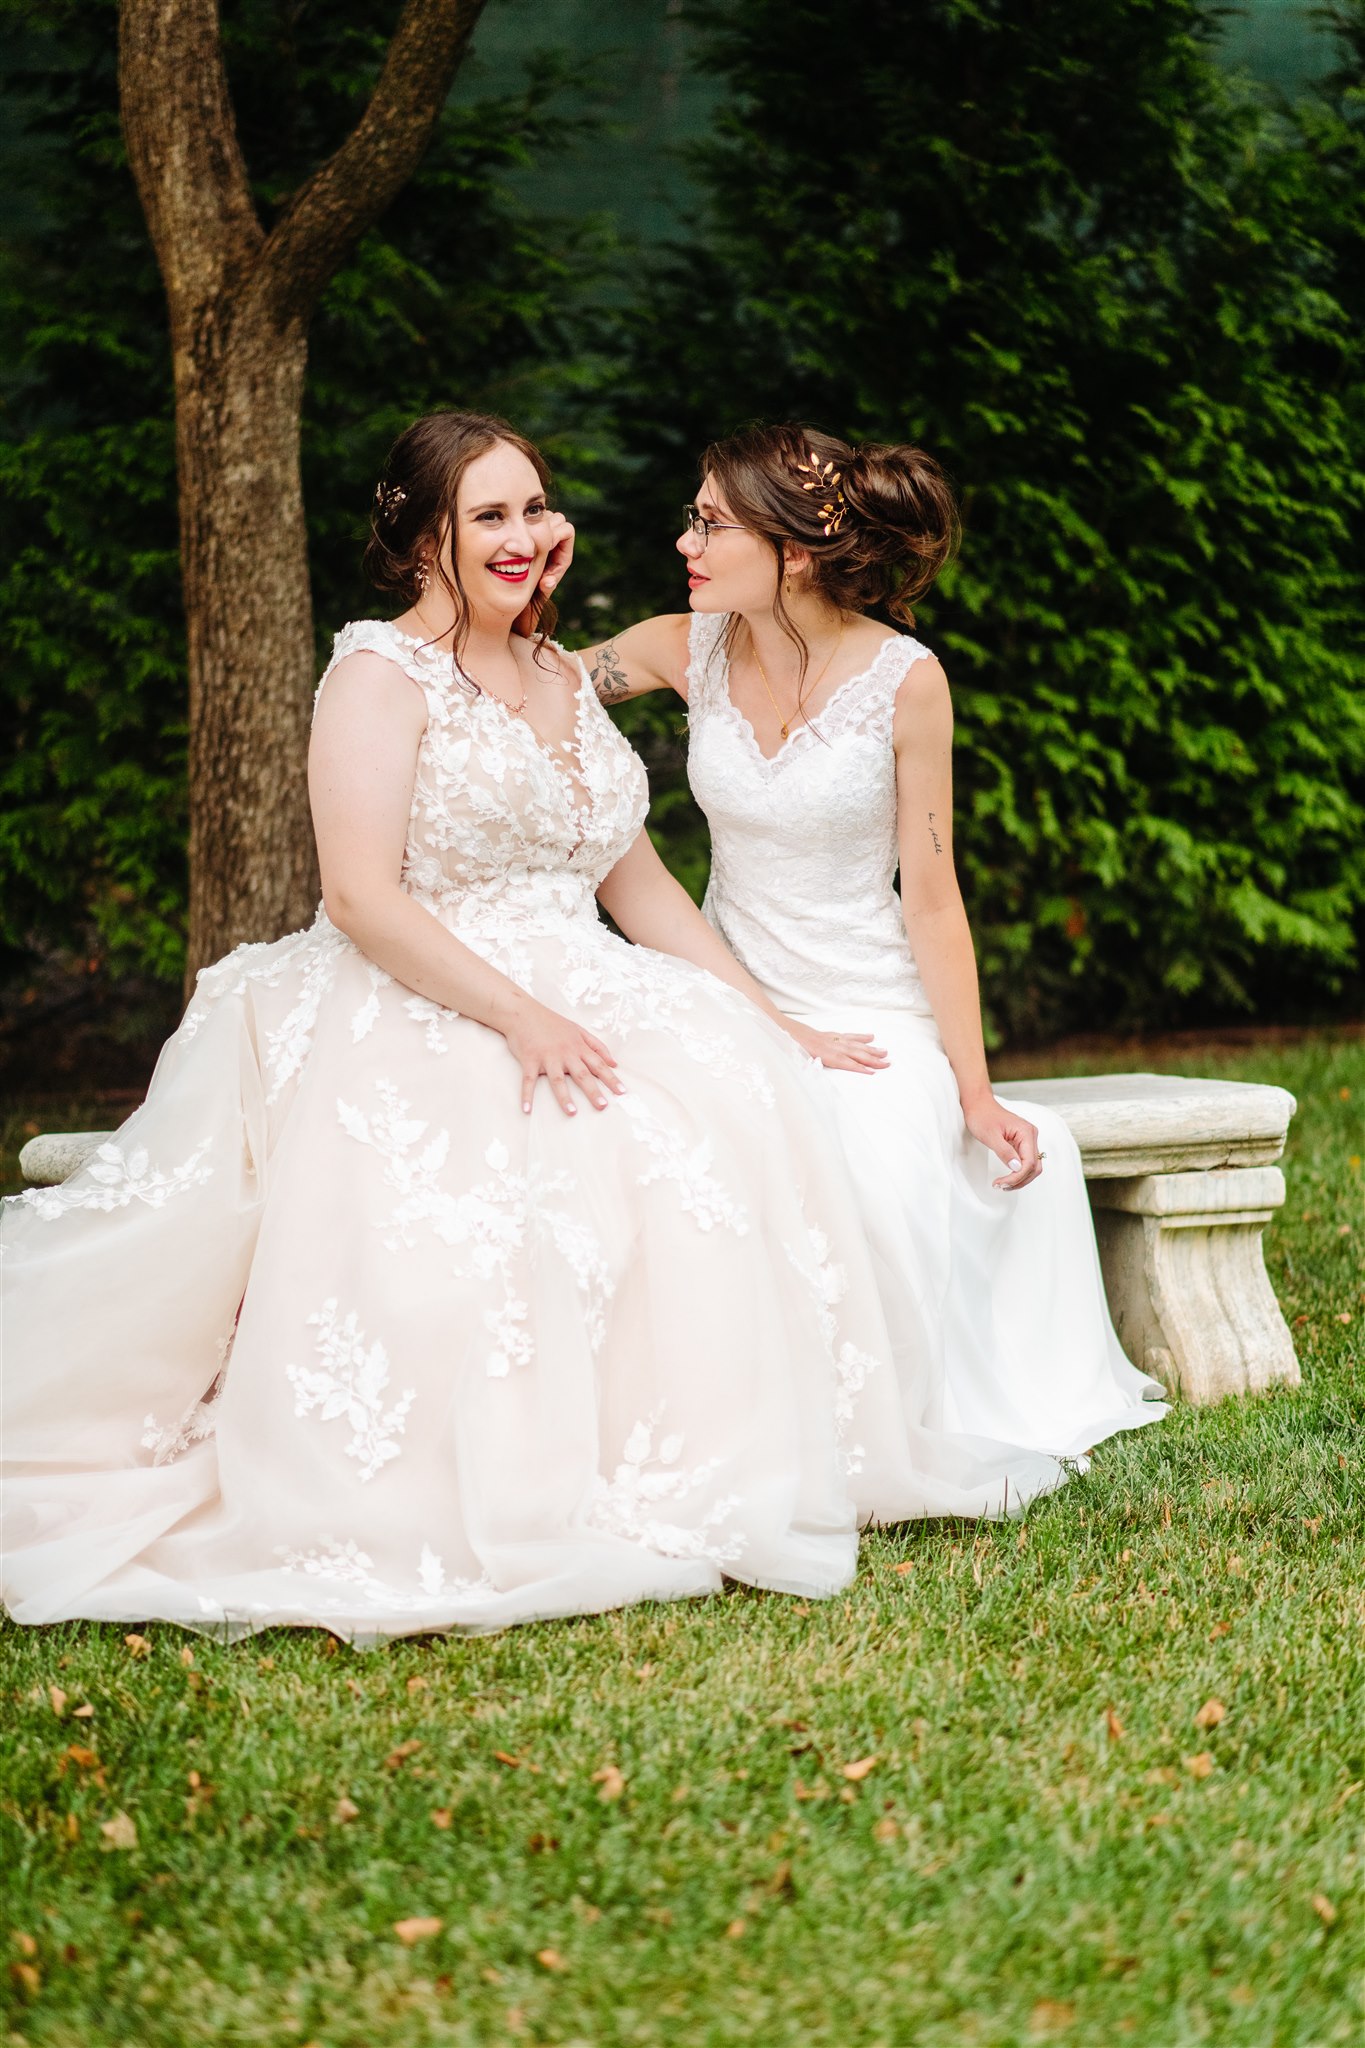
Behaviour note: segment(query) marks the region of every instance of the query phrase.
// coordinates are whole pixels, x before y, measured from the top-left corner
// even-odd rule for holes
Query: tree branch
[[[121,0],[119,16],[119,83],[121,118],[131,167],[165,285],[177,346],[202,313],[248,272],[264,241],[240,150],[223,63],[217,0]]]
[[[326,163],[300,187],[269,236],[260,258],[258,285],[279,320],[305,320],[350,250],[412,176],[427,145],[486,0],[406,0],[371,101],[351,134]]]

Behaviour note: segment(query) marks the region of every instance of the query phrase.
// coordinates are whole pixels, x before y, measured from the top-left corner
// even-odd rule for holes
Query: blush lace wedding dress
[[[890,1056],[889,1068],[867,1075],[828,1069],[825,1075],[879,1281],[906,1415],[930,1429],[969,1432],[1067,1456],[1167,1413],[1159,1384],[1134,1368],[1121,1350],[1107,1310],[1078,1149],[1060,1116],[1010,1095],[1008,1100],[1038,1126],[1047,1159],[1042,1177],[1018,1193],[993,1188],[1001,1163],[966,1133],[957,1087],[911,950],[894,881],[898,862],[893,722],[896,693],[908,667],[929,651],[908,636],[889,636],[869,668],[840,687],[809,726],[799,724],[776,756],[767,758],[730,694],[724,616],[697,614],[690,627],[688,683],[689,778],[711,829],[712,867],[705,913],[780,1010],[820,1028],[871,1031]]]
[[[540,999],[601,1035],[617,1056],[627,1095],[568,1119],[543,1088],[522,1113],[517,1063],[501,1036],[398,985],[326,919],[272,944],[243,946],[207,970],[136,1114],[70,1181],[5,1203],[3,1253],[4,1596],[19,1621],[158,1618],[233,1636],[274,1623],[324,1624],[362,1644],[421,1629],[472,1629],[718,1589],[724,1576],[808,1595],[830,1595],[853,1575],[860,1510],[999,1513],[1065,1477],[1053,1460],[988,1444],[927,1438],[899,1399],[878,1292],[816,1068],[774,1024],[702,971],[616,938],[599,918],[593,893],[644,825],[644,771],[581,676],[575,757],[561,761],[495,699],[469,692],[451,662],[381,622],[358,622],[339,634],[332,662],[366,649],[397,663],[426,699],[401,885],[466,944]]]

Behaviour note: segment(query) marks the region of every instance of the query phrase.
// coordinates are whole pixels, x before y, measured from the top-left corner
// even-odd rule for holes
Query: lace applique
[[[379,989],[392,984],[392,977],[384,970],[370,961],[367,965],[369,984],[369,992],[365,1001],[352,1017],[351,1024],[352,1043],[358,1043],[369,1034],[380,1013]]]
[[[381,1078],[375,1084],[382,1108],[372,1117],[338,1099],[338,1117],[349,1136],[375,1149],[385,1161],[384,1180],[401,1198],[382,1226],[388,1249],[413,1248],[417,1226],[427,1226],[442,1244],[466,1250],[472,1277],[502,1285],[503,1301],[485,1311],[484,1322],[494,1340],[484,1363],[490,1377],[504,1377],[512,1367],[531,1364],[535,1354],[527,1304],[514,1282],[516,1264],[532,1236],[550,1244],[569,1266],[584,1300],[585,1326],[595,1351],[605,1337],[605,1314],[615,1286],[600,1240],[574,1208],[579,1193],[572,1175],[514,1171],[508,1146],[496,1139],[484,1151],[489,1178],[453,1193],[440,1180],[451,1150],[449,1132],[443,1129],[427,1140],[427,1121],[411,1118],[392,1081]]]
[[[27,1189],[17,1198],[45,1220],[54,1220],[68,1211],[83,1209],[108,1212],[125,1207],[135,1200],[158,1209],[176,1195],[208,1182],[214,1168],[202,1163],[213,1142],[208,1137],[178,1166],[167,1171],[152,1167],[147,1150],[141,1146],[127,1155],[114,1140],[101,1144],[88,1161],[69,1180],[56,1187]]]
[[[413,995],[401,1004],[405,1014],[414,1021],[425,1025],[424,1040],[427,1051],[443,1056],[450,1048],[443,1026],[460,1014],[420,995]]]
[[[270,1081],[265,1102],[270,1106],[278,1100],[288,1082],[301,1072],[307,1060],[322,1000],[332,987],[341,955],[354,950],[352,942],[321,916],[308,935],[313,942],[306,956],[298,998],[278,1028],[267,1035],[264,1065]]]
[[[216,1430],[217,1402],[221,1392],[236,1333],[235,1319],[233,1327],[219,1342],[217,1348],[217,1371],[204,1395],[189,1405],[175,1424],[161,1426],[151,1412],[145,1416],[140,1446],[153,1452],[152,1463],[157,1466],[173,1461],[197,1443],[211,1438]]]
[[[598,1474],[587,1518],[591,1526],[671,1557],[707,1559],[720,1567],[738,1562],[744,1551],[744,1538],[738,1533],[720,1538],[716,1533],[743,1502],[735,1493],[715,1499],[697,1522],[688,1525],[661,1518],[659,1507],[680,1504],[708,1485],[721,1460],[715,1458],[691,1468],[680,1465],[685,1440],[677,1433],[664,1437],[655,1452],[653,1439],[662,1411],[635,1425],[624,1447],[623,1458],[610,1481]]]
[[[486,1572],[476,1579],[446,1576],[441,1559],[428,1544],[423,1544],[416,1574],[420,1590],[414,1593],[391,1586],[376,1575],[373,1559],[352,1539],[325,1538],[319,1547],[301,1549],[279,1544],[273,1552],[286,1572],[360,1589],[372,1603],[392,1612],[419,1614],[437,1601],[447,1606],[453,1596],[467,1596],[496,1590]],[[341,1611],[342,1603],[336,1602],[331,1611]]]
[[[648,1186],[664,1179],[677,1185],[684,1211],[691,1215],[701,1229],[708,1231],[719,1223],[741,1236],[748,1233],[749,1221],[745,1207],[710,1173],[715,1151],[708,1139],[689,1147],[681,1132],[664,1124],[638,1097],[624,1095],[612,1106],[628,1117],[638,1138],[650,1155],[650,1162],[639,1178],[639,1185]]]
[[[862,1470],[867,1451],[863,1444],[844,1442],[856,1416],[857,1399],[879,1361],[849,1341],[839,1342],[836,1309],[848,1289],[846,1268],[831,1258],[828,1239],[823,1231],[808,1225],[805,1247],[785,1246],[789,1261],[802,1278],[815,1301],[819,1325],[833,1377],[835,1423],[840,1469],[850,1478]]]
[[[295,1391],[295,1414],[303,1418],[318,1408],[322,1422],[344,1417],[353,1432],[345,1454],[361,1462],[360,1479],[369,1482],[387,1462],[400,1456],[400,1447],[393,1439],[405,1430],[407,1415],[417,1394],[409,1387],[387,1411],[381,1400],[390,1378],[388,1355],[378,1339],[368,1347],[354,1311],[341,1318],[336,1297],[331,1297],[307,1321],[321,1332],[315,1346],[325,1362],[321,1370],[288,1365],[286,1374]]]

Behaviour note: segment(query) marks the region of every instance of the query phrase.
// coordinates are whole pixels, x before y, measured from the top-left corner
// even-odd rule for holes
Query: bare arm
[[[654,690],[670,687],[686,700],[687,648],[691,614],[659,615],[628,628],[611,639],[579,651],[602,704],[611,706]]]
[[[427,717],[420,693],[397,665],[376,653],[356,653],[340,662],[323,689],[313,729],[309,760],[309,788],[327,915],[367,958],[414,991],[502,1034],[522,1067],[522,1106],[529,1110],[537,1079],[545,1074],[562,1109],[574,1113],[567,1082],[572,1079],[598,1108],[606,1105],[601,1084],[618,1093],[612,1056],[598,1040],[542,1005],[458,940],[399,885],[419,745]]]
[[[968,1130],[994,1151],[1011,1170],[995,1185],[1012,1189],[1028,1184],[1039,1172],[1035,1127],[996,1101],[987,1070],[974,946],[954,866],[952,844],[952,710],[947,678],[936,659],[916,659],[898,691],[894,728],[902,908],[909,940],[956,1079]]]
[[[597,892],[598,899],[620,929],[633,942],[690,962],[741,993],[823,1065],[857,1071],[871,1071],[885,1064],[885,1057],[864,1034],[844,1035],[819,1032],[782,1014],[737,960],[682,887],[669,872],[643,829],[627,854],[612,869]]]

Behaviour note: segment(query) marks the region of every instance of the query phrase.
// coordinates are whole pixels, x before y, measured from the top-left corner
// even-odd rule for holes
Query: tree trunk
[[[166,289],[173,345],[182,564],[189,665],[190,881],[187,993],[199,968],[245,940],[270,940],[310,919],[319,887],[306,793],[306,750],[315,660],[300,463],[300,431],[309,321],[317,300],[358,239],[411,176],[426,146],[485,0],[405,0],[373,98],[346,141],[293,196],[268,236],[256,214],[237,140],[222,57],[217,0],[120,0],[120,108],[128,153]]]
[[[189,982],[198,968],[243,941],[273,938],[310,920],[319,890],[307,801],[306,758],[315,655],[299,450],[306,339],[299,327],[280,332],[258,321],[234,327],[225,347],[184,377],[177,390],[177,439],[183,584],[188,628],[190,825]]]

